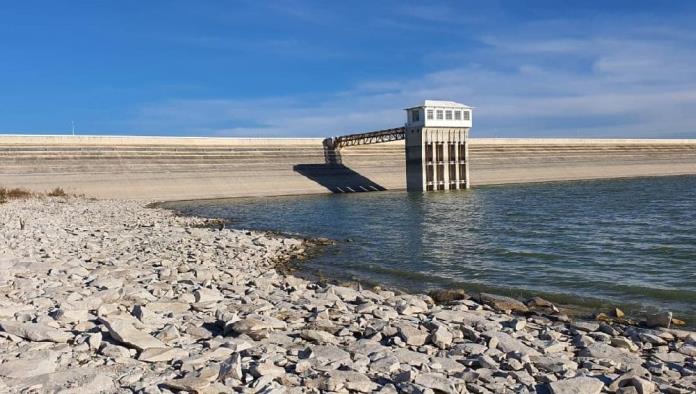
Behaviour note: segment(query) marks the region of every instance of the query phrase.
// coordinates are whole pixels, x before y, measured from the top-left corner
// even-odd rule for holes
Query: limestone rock
[[[104,356],[116,359],[123,358],[128,358],[131,356],[130,351],[126,348],[122,346],[115,345],[108,343],[102,343],[101,347],[99,352]]]
[[[100,348],[102,341],[102,336],[101,332],[96,332],[98,333],[91,334],[87,339],[88,346],[89,346],[91,350],[97,350]]]
[[[569,379],[561,380],[550,383],[549,387],[551,394],[599,394],[604,387],[604,383],[598,379],[590,377],[577,377]]]
[[[251,367],[250,371],[252,375],[258,378],[264,376],[271,376],[276,377],[285,374],[285,369],[277,366],[270,362],[264,362],[266,363],[257,364]]]
[[[447,377],[441,374],[431,373],[424,373],[416,376],[414,383],[422,386],[439,392],[450,393],[456,393],[457,391],[454,386]]]
[[[673,313],[668,311],[664,311],[666,312],[662,312],[654,314],[650,314],[646,316],[646,325],[649,327],[664,327],[669,328],[671,324]]]
[[[316,346],[311,346],[309,349],[311,353],[310,358],[314,359],[321,365],[329,364],[330,363],[346,361],[350,360],[350,354],[334,345],[318,345]]]
[[[224,296],[220,292],[220,291],[216,289],[204,288],[200,288],[194,292],[195,301],[196,303],[217,302],[223,300]]]
[[[337,338],[333,335],[325,331],[317,330],[303,330],[300,335],[303,339],[320,344],[324,343],[329,344],[333,344],[337,343]]]
[[[486,293],[480,293],[479,298],[480,302],[491,306],[498,310],[507,311],[507,310],[517,312],[528,312],[529,310],[527,306],[523,303],[513,298],[504,296],[497,295]]]
[[[616,337],[611,339],[611,345],[619,348],[623,348],[628,350],[632,352],[635,352],[639,350],[638,346],[629,339],[624,337]]]
[[[242,334],[246,334],[255,339],[259,339],[267,337],[270,332],[274,329],[280,329],[285,327],[285,323],[273,321],[267,318],[266,319],[262,319],[255,317],[246,317],[229,325],[229,330],[239,335]]]
[[[222,363],[220,364],[219,377],[219,381],[224,381],[229,378],[237,380],[242,380],[243,376],[242,369],[241,356],[239,353],[235,353]]]
[[[489,331],[483,334],[491,339],[495,338],[498,342],[497,347],[502,351],[507,353],[512,352],[517,352],[524,355],[531,356],[539,356],[540,354],[538,351],[526,345],[519,340],[513,337],[509,334],[503,332],[493,331]]]
[[[25,323],[6,321],[0,321],[0,330],[1,330],[13,335],[24,338],[31,341],[44,341],[62,343],[67,342],[74,337],[69,333],[43,324],[35,323]]]
[[[595,343],[583,349],[579,353],[579,357],[591,357],[597,359],[603,359],[621,362],[627,365],[641,364],[641,359],[632,353],[630,353],[603,343]]]
[[[420,346],[425,344],[429,337],[429,333],[427,331],[405,324],[398,327],[399,334],[404,341],[409,345],[416,346]]]
[[[363,374],[353,371],[334,370],[328,372],[326,377],[322,385],[322,389],[332,391],[338,391],[342,389],[346,389],[351,391],[363,393],[368,393],[372,392],[378,388],[377,384],[371,381],[369,377]]]
[[[180,379],[174,379],[164,382],[163,386],[176,390],[181,390],[196,393],[200,392],[207,387],[210,386],[211,382],[205,379],[198,377],[191,377],[187,376]]]
[[[640,373],[635,370],[631,370],[620,376],[613,381],[609,387],[609,390],[616,391],[625,387],[632,387],[640,394],[650,394],[657,391],[657,386],[653,382],[649,381]]]
[[[133,347],[141,351],[146,349],[155,348],[166,348],[167,346],[159,340],[153,336],[137,329],[127,321],[117,318],[101,318],[100,320],[105,324],[112,338],[122,343]]]
[[[142,351],[138,357],[138,360],[146,362],[167,362],[172,360],[181,359],[189,356],[189,352],[185,351],[187,350],[176,348],[149,348]]]
[[[7,360],[0,364],[0,376],[18,379],[28,378],[54,372],[58,366],[57,361],[57,353],[48,351],[40,351],[30,355],[26,358],[22,358],[11,360]]]
[[[446,349],[452,344],[453,340],[453,335],[446,327],[442,326],[435,329],[431,336],[431,340],[438,348],[442,349]]]

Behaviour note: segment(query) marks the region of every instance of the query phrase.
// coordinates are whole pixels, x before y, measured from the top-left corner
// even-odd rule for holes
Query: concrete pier
[[[402,190],[406,188],[405,141],[345,147],[341,149],[341,165],[327,163],[322,139],[273,139],[142,137],[0,136],[0,187],[23,187],[38,191],[46,191],[56,187],[92,197],[172,200],[252,196],[264,196],[370,190]],[[696,174],[696,140],[564,139],[493,139],[469,138],[470,181],[473,187],[490,184],[626,177]]]
[[[412,128],[406,130],[406,153],[407,189],[413,191],[428,191],[466,189],[470,187],[470,179],[468,161],[468,129],[458,128]]]

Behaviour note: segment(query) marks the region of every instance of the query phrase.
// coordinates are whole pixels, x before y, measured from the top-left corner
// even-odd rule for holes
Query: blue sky
[[[696,138],[696,3],[643,1],[475,1],[430,2],[392,1],[121,1],[28,1],[3,3],[0,19],[0,133],[67,133],[74,119],[78,134],[98,134],[319,137],[403,125],[403,108],[426,99],[449,99],[475,106],[474,137],[554,136],[565,137],[635,137]]]

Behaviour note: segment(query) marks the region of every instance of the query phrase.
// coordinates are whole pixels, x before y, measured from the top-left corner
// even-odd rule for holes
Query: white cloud
[[[438,58],[467,59],[464,63],[427,73],[417,78],[362,82],[347,90],[324,94],[245,100],[175,100],[151,104],[142,108],[132,125],[146,132],[172,131],[224,135],[265,136],[325,136],[397,126],[403,123],[402,108],[427,98],[458,100],[476,107],[474,136],[600,136],[651,137],[696,136],[696,72],[696,54],[692,51],[693,37],[662,27],[644,28],[617,33],[601,31],[583,38],[571,37],[537,38],[520,34],[505,36],[486,35],[482,40],[483,50],[467,53],[427,54],[426,59]]]

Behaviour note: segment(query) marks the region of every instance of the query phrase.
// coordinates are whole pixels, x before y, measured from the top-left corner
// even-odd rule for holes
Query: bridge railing
[[[350,146],[363,145],[401,140],[405,139],[405,127],[399,127],[376,131],[346,135],[337,137],[329,138],[325,139],[325,144],[331,149],[338,149],[342,147]]]

